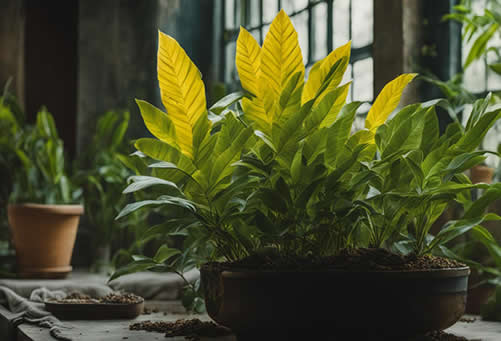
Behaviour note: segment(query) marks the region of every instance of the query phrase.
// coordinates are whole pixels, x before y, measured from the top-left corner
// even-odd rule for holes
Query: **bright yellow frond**
[[[341,82],[349,61],[351,53],[351,41],[346,44],[336,49],[324,58],[316,63],[314,65],[310,71],[307,82],[306,83],[302,95],[301,103],[303,104],[312,99],[316,96],[318,91],[324,82],[331,69],[341,58],[346,57],[346,62],[343,66],[342,72],[336,77],[330,81],[329,87],[337,87]]]
[[[241,83],[242,87],[256,96],[259,96],[259,83],[258,85],[260,62],[260,55],[261,49],[258,43],[250,33],[245,28],[241,27],[237,41],[236,54],[236,65]]]
[[[408,74],[403,74],[386,84],[376,99],[368,113],[365,123],[366,128],[375,133],[378,127],[384,123],[389,116],[397,107],[403,92],[408,83],[414,79],[417,74],[413,73]]]
[[[242,107],[245,113],[245,119],[250,121],[254,123],[254,128],[258,130],[262,131],[266,133],[270,133],[272,118],[272,114],[268,115],[264,108],[264,104],[261,98],[254,98],[251,100],[247,98],[243,98],[241,104],[242,102]]]
[[[275,100],[277,100],[290,77],[298,72],[302,72],[304,78],[304,67],[301,50],[298,41],[298,35],[294,28],[290,19],[282,9],[274,19],[266,36],[261,51],[261,64],[260,68],[261,72],[260,81],[262,91],[269,91]]]
[[[174,125],[177,138],[177,142],[180,147],[182,152],[189,157],[193,159],[193,130],[197,121],[206,111],[206,102],[204,85],[199,71],[176,40],[165,34],[159,31],[158,66],[157,64],[159,85],[161,92],[161,98],[170,119]]]

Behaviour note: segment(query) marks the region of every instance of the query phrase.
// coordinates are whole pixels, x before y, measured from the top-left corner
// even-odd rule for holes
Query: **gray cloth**
[[[109,284],[114,290],[119,291],[131,292],[142,297],[147,300],[174,300],[179,298],[182,290],[185,284],[178,274],[170,273],[139,272],[132,274],[126,275],[110,282]],[[192,282],[196,281],[200,276],[198,269],[193,269],[183,274],[187,281]]]
[[[64,279],[50,280],[52,279],[0,279],[0,287],[7,287],[22,297],[29,298],[33,291],[42,287],[47,288],[50,292],[61,291],[68,293],[76,291],[95,297],[105,296],[113,291],[107,284],[107,277],[105,276],[80,272],[73,272],[68,278]]]
[[[10,289],[6,287],[0,287],[0,304],[6,306],[10,311],[16,315],[11,322],[14,326],[16,326],[22,323],[29,323],[38,325],[38,326],[50,329],[50,334],[55,338],[59,340],[73,340],[65,335],[64,331],[71,328],[71,327],[63,325],[60,321],[48,312],[44,310],[44,304],[40,302],[35,302],[20,296]],[[50,293],[47,289],[43,288],[38,291],[34,296],[35,298],[48,297],[56,297],[53,295],[59,295],[59,293],[54,294]]]

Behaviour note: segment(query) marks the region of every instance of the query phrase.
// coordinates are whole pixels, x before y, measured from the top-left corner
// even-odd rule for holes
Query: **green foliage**
[[[501,116],[501,111],[486,112],[486,107],[476,105],[468,123],[463,131],[458,127],[451,126],[443,136],[438,136],[438,121],[433,107],[427,108],[420,105],[412,105],[403,109],[377,131],[376,138],[380,158],[367,163],[367,171],[372,174],[371,189],[367,202],[369,207],[367,225],[371,238],[371,246],[382,247],[389,240],[387,247],[394,247],[404,252],[413,252],[418,255],[422,255],[472,229],[478,229],[484,221],[501,219],[493,214],[485,214],[486,207],[500,196],[498,185],[491,186],[484,184],[473,185],[462,172],[482,162],[487,151],[476,151],[485,133]],[[449,205],[455,201],[464,205],[464,214],[461,219],[450,221],[434,236],[428,234],[432,225]],[[470,190],[481,187],[486,190],[483,196],[472,203]]]
[[[80,191],[74,187],[68,175],[64,157],[64,150],[63,143],[59,136],[52,115],[43,107],[37,115],[36,125],[25,124],[22,117],[16,117],[3,103],[0,107],[1,115],[0,120],[1,124],[8,133],[0,139],[3,161],[12,169],[16,171],[11,174],[13,185],[9,201],[16,203],[29,202],[51,204],[66,204],[78,201]]]
[[[501,22],[501,3],[497,0],[488,0],[482,13],[475,11],[472,0],[463,0],[460,5],[455,6],[453,12],[445,16],[444,19],[455,20],[463,25],[463,42],[471,46],[464,63],[464,69],[470,66],[472,62],[481,58],[487,55],[493,60],[489,63],[489,67],[495,72],[501,74],[501,55],[499,51],[501,46],[495,44],[494,42],[499,36],[501,32],[500,28]]]
[[[8,81],[0,98],[0,176],[1,180],[0,193],[0,240],[5,242],[0,249],[2,252],[7,253],[9,236],[8,232],[7,207],[10,194],[12,191],[12,186],[14,179],[14,175],[17,169],[18,160],[17,156],[13,151],[11,147],[11,143],[16,140],[20,129],[19,127],[24,125],[24,116],[16,101],[15,97],[8,92],[10,82]]]
[[[91,144],[87,146],[77,161],[77,170],[75,178],[83,190],[83,194],[86,216],[93,227],[94,245],[99,246],[105,246],[110,244],[114,234],[121,225],[114,219],[120,210],[127,202],[127,197],[121,195],[127,178],[133,174],[121,161],[129,152],[129,145],[125,138],[129,122],[129,112],[122,112],[110,111],[99,118]]]

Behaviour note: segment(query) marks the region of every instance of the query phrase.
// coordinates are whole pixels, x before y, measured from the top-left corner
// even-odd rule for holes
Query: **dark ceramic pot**
[[[325,335],[349,335],[350,339],[400,339],[420,335],[433,330],[442,330],[452,325],[464,314],[469,267],[423,271],[352,272],[332,270],[318,271],[261,271],[225,270],[213,265],[206,265],[201,268],[202,284],[204,289],[208,314],[218,323],[231,329],[235,332],[239,340],[313,340],[316,336],[328,340]]]

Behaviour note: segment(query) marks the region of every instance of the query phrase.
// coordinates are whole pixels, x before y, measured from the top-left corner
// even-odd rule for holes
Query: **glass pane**
[[[360,101],[371,101],[373,98],[373,62],[372,58],[367,58],[357,62],[353,64],[353,69],[354,73],[353,94],[354,99]]]
[[[335,0],[333,8],[333,44],[334,48],[336,48],[347,43],[350,39],[349,32],[349,4],[350,0]]]
[[[225,28],[230,29],[235,28],[235,6],[235,0],[225,0]]]
[[[245,14],[242,10],[242,2],[237,0],[236,2],[235,17],[235,28],[239,28],[240,26],[246,24],[243,22],[245,19],[241,17]]]
[[[352,0],[352,31],[353,47],[362,47],[371,44],[373,41],[373,1],[361,0]]]
[[[263,22],[270,23],[274,18],[278,12],[277,11],[278,8],[278,4],[277,0],[263,0]]]
[[[236,72],[235,68],[234,70],[235,60],[236,46],[236,42],[231,42],[226,45],[225,58],[226,58],[225,77],[225,83],[231,84],[237,77]]]
[[[249,19],[249,23],[251,27],[257,27],[260,23],[260,15],[259,6],[260,0],[250,0],[250,8]]]
[[[313,7],[313,30],[312,34],[313,42],[312,50],[314,60],[319,60],[327,55],[327,3],[321,3]]]
[[[487,84],[487,90],[501,90],[501,76],[496,73],[489,68],[488,67]],[[498,49],[501,45],[501,37],[498,35],[494,35],[489,41],[488,48],[493,48]],[[492,64],[498,62],[497,54],[492,51],[487,54],[487,60],[486,58],[488,64]]]
[[[352,66],[353,65],[349,64],[346,70],[342,80],[341,84],[344,84],[352,80]],[[350,92],[353,87],[352,85],[350,88]],[[351,98],[350,95],[349,98]]]
[[[263,34],[261,42],[262,41],[263,43],[266,36],[267,32],[268,33],[270,26],[271,25],[264,25],[263,27],[262,34]]]
[[[297,31],[298,35],[299,44],[301,48],[303,56],[303,61],[306,65],[308,62],[308,38],[309,40],[308,33],[308,12],[306,11],[294,16],[291,18],[293,25]]]
[[[464,72],[464,84],[466,89],[477,94],[486,90],[486,80],[485,76],[486,68],[484,60],[477,60],[470,64]]]
[[[344,84],[350,81],[352,81],[353,78],[352,73],[352,66],[350,63],[347,67],[347,68],[343,77],[341,84]],[[347,102],[349,102],[353,101],[353,84],[350,85],[349,90],[347,98]]]
[[[306,8],[308,5],[308,0],[282,0],[282,7],[286,12],[289,15],[302,9]]]
[[[254,38],[255,38],[258,43],[260,43],[260,33],[259,29],[257,29],[250,31],[250,32]]]

